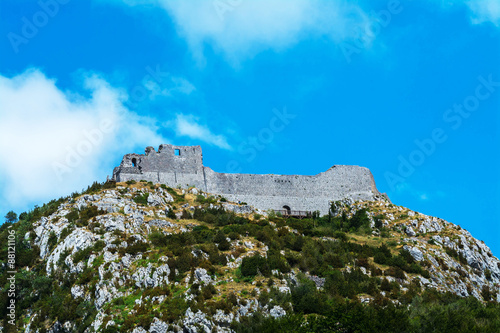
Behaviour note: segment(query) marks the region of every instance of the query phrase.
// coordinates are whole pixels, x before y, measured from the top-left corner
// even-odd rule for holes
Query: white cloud
[[[500,28],[500,0],[469,0],[465,2],[469,8],[472,12],[472,22],[475,24],[480,24],[486,22],[491,22]]]
[[[436,5],[440,6],[441,10],[448,10],[457,9],[461,7],[466,6],[470,12],[470,19],[473,24],[481,24],[487,22],[493,23],[495,26],[500,27],[500,0],[442,0],[438,1],[434,0],[428,0],[429,5]]]
[[[195,58],[202,64],[204,60],[205,46],[211,47],[235,65],[246,59],[251,58],[260,52],[267,50],[281,51],[298,43],[303,40],[313,38],[326,38],[336,43],[351,42],[365,49],[370,47],[377,36],[373,31],[381,19],[375,14],[382,10],[386,10],[389,3],[374,5],[366,1],[288,0],[122,0],[100,0],[109,2],[122,3],[131,6],[156,6],[165,10],[171,17],[179,34],[186,39]],[[463,0],[459,1],[443,0],[430,0],[429,6],[439,5],[444,10],[466,5],[471,13],[471,20],[474,25],[488,21],[500,27],[500,0]],[[402,0],[396,8],[403,10],[407,3]]]
[[[425,201],[429,200],[428,195],[426,193],[422,193],[421,195],[420,193],[419,199],[423,201]]]
[[[188,95],[196,90],[195,86],[185,78],[168,75],[168,79],[164,82],[159,82],[151,79],[144,82],[144,87],[150,91],[149,97],[152,101],[158,96],[170,97],[175,94],[179,94]]]
[[[338,42],[348,39],[358,38],[361,30],[365,31],[370,20],[367,14],[353,1],[294,0],[193,0],[189,1],[167,0],[130,1],[122,0],[124,4],[133,5],[155,4],[167,11],[172,18],[178,31],[187,41],[195,57],[202,62],[205,44],[212,46],[216,52],[223,53],[232,63],[239,63],[242,59],[251,57],[259,52],[269,49],[278,51],[295,44],[307,37],[326,37]]]
[[[175,120],[173,126],[177,136],[186,136],[192,139],[201,140],[205,142],[223,149],[231,150],[231,147],[224,136],[220,135],[213,134],[208,127],[198,124],[199,119],[191,115],[183,115],[179,114]]]
[[[122,155],[150,145],[158,145],[167,141],[158,134],[154,121],[131,112],[122,105],[127,96],[110,86],[107,82],[95,75],[90,75],[84,78],[84,87],[87,97],[71,91],[63,91],[57,87],[56,82],[35,69],[11,78],[0,76],[0,182],[3,186],[0,192],[1,209],[25,209],[28,203],[41,202],[82,189],[96,180],[105,180],[105,175],[111,175],[113,168]]]

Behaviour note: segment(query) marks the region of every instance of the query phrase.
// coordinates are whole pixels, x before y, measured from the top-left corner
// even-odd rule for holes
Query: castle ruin
[[[219,173],[204,165],[201,146],[176,146],[168,144],[161,144],[157,153],[153,147],[147,147],[144,154],[128,154],[124,156],[120,165],[113,170],[113,179],[118,182],[135,181],[145,180],[166,185],[170,187],[178,187],[185,188],[193,186],[205,192],[221,195],[232,202],[244,202],[261,210],[318,211],[322,214],[328,214],[330,202],[347,198],[351,198],[355,200],[383,200],[384,196],[377,190],[373,176],[369,169],[357,166],[335,165],[326,171],[313,176],[295,175],[251,174],[239,174]]]

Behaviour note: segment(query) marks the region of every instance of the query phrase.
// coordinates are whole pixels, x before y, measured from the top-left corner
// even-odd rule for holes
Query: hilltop
[[[485,244],[460,227],[444,220],[422,214],[386,201],[356,201],[348,199],[332,203],[329,214],[322,216],[317,212],[304,219],[285,218],[271,211],[263,211],[248,205],[235,203],[220,195],[211,195],[196,188],[176,189],[150,182],[95,183],[82,193],[59,199],[20,215],[17,223],[1,225],[0,238],[7,239],[11,229],[16,232],[16,330],[7,321],[8,287],[7,243],[2,241],[1,270],[3,332],[17,331],[32,332],[268,332],[276,331],[313,332],[498,332],[500,328],[500,262]]]

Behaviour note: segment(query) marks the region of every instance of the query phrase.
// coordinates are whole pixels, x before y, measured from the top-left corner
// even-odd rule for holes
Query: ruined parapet
[[[354,200],[385,200],[384,196],[380,194],[376,187],[374,179],[369,169],[357,166],[336,165],[324,172],[313,176],[293,175],[274,175],[238,174],[218,173],[203,165],[202,151],[200,146],[177,146],[166,144],[160,146],[157,153],[153,147],[147,147],[144,154],[129,154],[125,155],[119,167],[115,168],[112,176],[116,181],[143,180],[164,184],[171,187],[183,187],[194,186],[206,192],[222,195],[233,202],[245,202],[259,209],[288,209],[306,211],[314,211],[318,210],[323,214],[328,213],[330,202],[340,200],[348,197]]]
[[[165,174],[173,174],[174,182],[177,182],[176,175],[177,173],[182,179],[182,175],[196,175],[202,178],[203,170],[203,162],[201,146],[176,146],[168,144],[161,144],[157,153],[153,147],[147,147],[144,154],[128,154],[124,156],[119,167],[115,168],[113,173],[113,177],[116,181],[139,180],[145,180],[159,183],[163,183],[162,179],[164,179]]]

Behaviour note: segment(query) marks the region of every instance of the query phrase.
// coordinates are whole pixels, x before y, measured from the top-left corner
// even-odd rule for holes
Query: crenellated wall
[[[218,173],[203,165],[202,151],[200,146],[185,146],[161,145],[157,153],[152,147],[146,148],[146,154],[129,154],[125,155],[120,166],[114,169],[113,177],[116,181],[143,180],[165,184],[171,187],[183,187],[194,186],[209,193],[220,194],[232,201],[242,201],[262,210],[273,209],[282,209],[285,205],[294,210],[314,211],[318,210],[323,214],[327,214],[331,202],[348,197],[358,200],[378,200],[383,198],[376,188],[372,174],[366,167],[337,165],[322,173],[312,176],[293,175],[253,174],[238,174]]]

